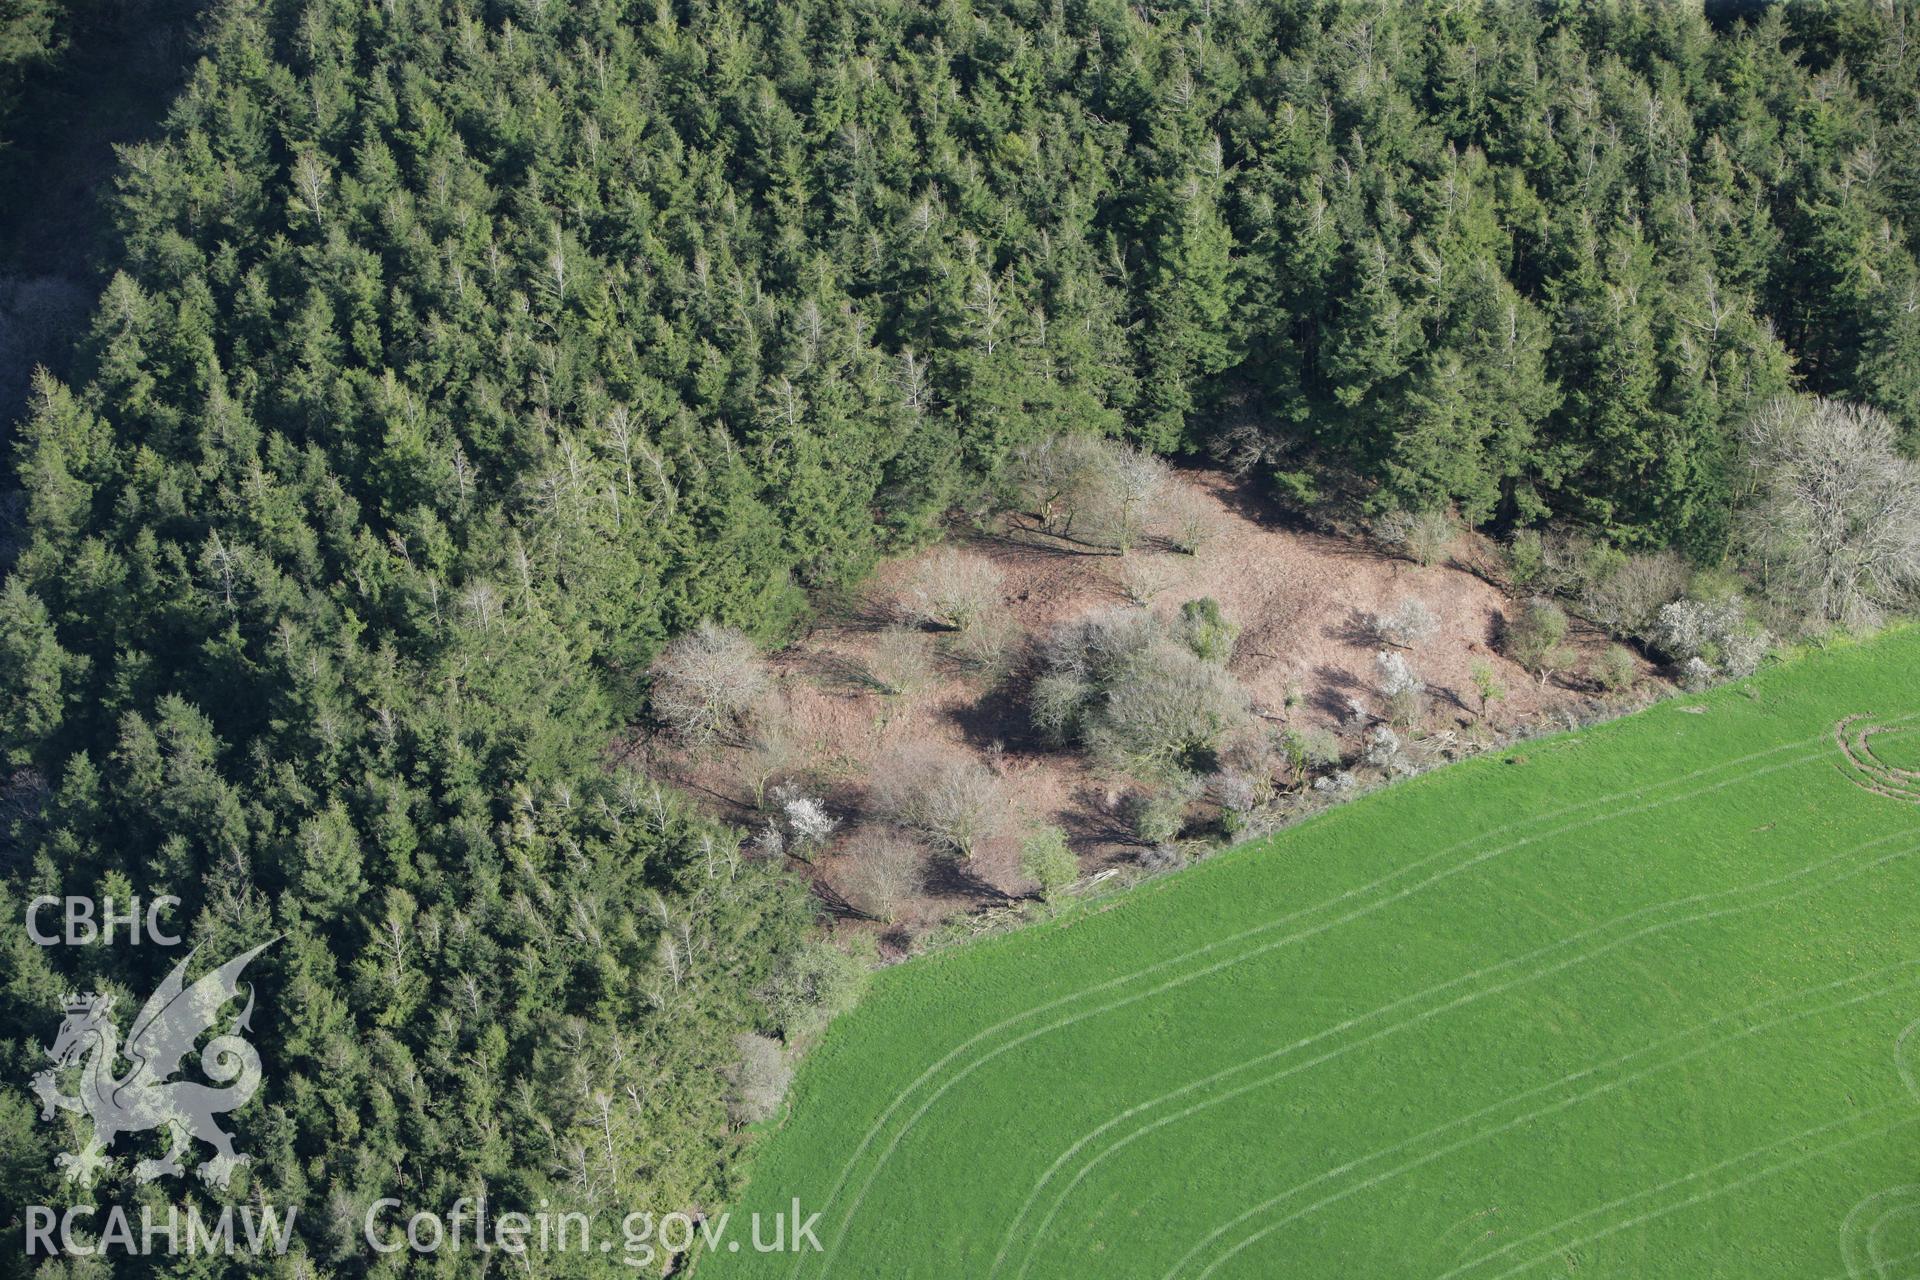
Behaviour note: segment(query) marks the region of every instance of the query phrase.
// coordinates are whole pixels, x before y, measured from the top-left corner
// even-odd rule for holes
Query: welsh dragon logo
[[[243,968],[271,942],[247,951],[187,986],[183,978],[197,948],[180,961],[146,1002],[135,1019],[123,1053],[129,1069],[115,1073],[121,1058],[119,1032],[111,1015],[114,997],[87,993],[64,997],[64,1020],[48,1052],[54,1065],[32,1078],[44,1121],[53,1118],[56,1108],[83,1114],[92,1120],[93,1134],[78,1152],[62,1152],[55,1160],[68,1180],[88,1187],[107,1160],[109,1149],[118,1135],[166,1128],[171,1143],[163,1158],[138,1160],[133,1173],[141,1183],[180,1172],[192,1138],[213,1147],[215,1155],[198,1169],[198,1176],[211,1187],[226,1188],[234,1170],[251,1158],[234,1152],[231,1137],[213,1121],[216,1114],[242,1107],[256,1092],[263,1076],[255,1047],[233,1031],[250,1030],[253,989],[231,1031],[211,1038],[199,1055],[200,1069],[213,1084],[171,1080],[203,1032],[213,1029],[221,1009],[241,994],[238,980]],[[59,1092],[58,1072],[80,1065],[78,1097]]]

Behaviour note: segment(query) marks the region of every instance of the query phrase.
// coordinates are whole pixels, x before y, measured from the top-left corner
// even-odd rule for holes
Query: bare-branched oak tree
[[[1876,409],[1811,397],[1782,397],[1766,403],[1747,423],[1742,436],[1751,488],[1740,531],[1767,591],[1823,622],[1848,626],[1873,625],[1887,609],[1920,586],[1920,465],[1898,455],[1893,423]]]
[[[946,546],[924,557],[915,568],[906,589],[903,610],[912,620],[964,633],[1000,607],[1003,577],[999,569],[986,557]]]
[[[1121,442],[1065,433],[1021,448],[1010,459],[1008,474],[1017,502],[1034,518],[1043,532],[1125,555],[1139,545],[1163,514],[1171,487],[1167,465],[1154,454]],[[1176,512],[1171,540],[1183,550],[1196,551],[1212,533],[1211,515],[1200,505],[1189,512]]]
[[[926,850],[918,838],[893,826],[868,824],[859,828],[850,836],[841,852],[842,863],[834,878],[838,888],[852,906],[875,920],[891,924],[899,919],[904,906],[923,885]]]
[[[765,660],[751,640],[737,630],[708,622],[676,638],[655,664],[652,691],[652,713],[669,731],[694,748],[703,748],[738,735],[770,693],[773,684]]]
[[[876,809],[892,820],[919,833],[938,846],[964,859],[970,859],[982,843],[1002,833],[1011,814],[1012,801],[1001,779],[981,763],[968,757],[926,749],[909,752],[884,765],[874,780],[873,797]]]
[[[777,1039],[752,1033],[741,1033],[733,1040],[740,1059],[729,1069],[728,1105],[733,1119],[738,1123],[757,1123],[770,1119],[777,1113],[791,1083],[793,1070],[784,1046]]]
[[[1373,629],[1380,640],[1397,648],[1412,649],[1422,644],[1433,636],[1439,627],[1438,618],[1430,607],[1418,597],[1408,596],[1399,601],[1392,609],[1374,616]]]

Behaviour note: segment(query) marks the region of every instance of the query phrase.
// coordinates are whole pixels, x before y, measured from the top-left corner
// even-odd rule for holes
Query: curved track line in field
[[[1912,803],[1920,803],[1920,770],[1893,765],[1881,759],[1874,749],[1872,739],[1877,736],[1910,732],[1912,727],[1894,728],[1899,722],[1876,723],[1868,714],[1847,716],[1834,725],[1834,739],[1851,770],[1842,765],[1841,771],[1854,785],[1875,794]]]
[[[1083,1136],[1060,1156],[1035,1185],[1007,1233],[989,1276],[998,1270],[1026,1214],[1044,1186],[1072,1156],[1115,1125],[1142,1112],[1260,1064],[1280,1058],[1402,1006],[1509,967],[1528,962],[1639,917],[1680,906],[1761,891],[1818,870],[1908,833],[1900,833],[1875,840],[1772,880],[1643,907],[1526,954],[1486,966],[1345,1021],[1315,1035],[1243,1061],[1123,1111]],[[1600,945],[1558,965],[1488,988],[1402,1021],[1315,1058],[1202,1101],[1136,1130],[1083,1164],[1056,1198],[1030,1239],[1026,1255],[1038,1244],[1071,1191],[1100,1163],[1139,1137],[1206,1109],[1308,1069],[1444,1013],[1598,957],[1649,933],[1754,907],[1719,910],[1651,927],[1610,944]],[[1016,1276],[1024,1276],[1031,1262],[1024,1262]]]
[[[1746,1027],[1629,1074],[1524,1113],[1347,1186],[1301,1210],[1244,1236],[1201,1274],[1205,1276],[1239,1252],[1286,1225],[1500,1133],[1565,1110],[1751,1036],[1802,1019],[1814,1017],[1916,987],[1910,979],[1844,999],[1830,1001]],[[1311,1188],[1440,1135],[1474,1123],[1508,1107],[1628,1063],[1722,1023],[1742,1018],[1766,1009],[1920,965],[1920,961],[1909,961],[1775,998],[1709,1020],[1602,1063],[1593,1064],[1326,1171],[1288,1189],[1215,1228],[1176,1262],[1162,1280],[1170,1280],[1228,1231]],[[1478,1259],[1448,1272],[1444,1280],[1478,1265]]]
[[[1001,1248],[987,1274],[990,1280],[999,1271],[1027,1214],[1052,1176],[1092,1141],[1124,1121],[1161,1104],[1212,1085],[1249,1068],[1289,1056],[1324,1039],[1368,1022],[1399,1008],[1579,944],[1624,924],[1670,910],[1763,893],[1913,833],[1901,832],[1879,838],[1763,882],[1675,899],[1639,908],[1522,955],[1488,965],[1344,1021],[1314,1035],[1245,1060],[1122,1111],[1082,1137],[1061,1154],[1036,1183],[1003,1238]],[[1027,1239],[1016,1280],[1025,1276],[1039,1245],[1072,1192],[1100,1164],[1139,1138],[1210,1108],[1315,1067],[1444,1014],[1598,958],[1649,934],[1784,901],[1835,883],[1920,850],[1918,845],[1827,881],[1762,902],[1712,910],[1648,926],[1611,942],[1600,942],[1559,963],[1472,992],[1399,1021],[1376,1032],[1194,1104],[1140,1127],[1078,1166],[1071,1180],[1056,1194],[1043,1218]],[[1296,1193],[1298,1188],[1232,1221],[1222,1231]],[[1377,1152],[1356,1163],[1365,1163],[1386,1153]]]
[[[1920,1207],[1920,1184],[1905,1184],[1870,1194],[1855,1205],[1843,1221],[1840,1232],[1841,1253],[1845,1266],[1841,1280],[1866,1280],[1869,1264],[1877,1280],[1889,1280],[1886,1268],[1894,1263],[1877,1258],[1876,1236],[1882,1225],[1890,1218]],[[1869,1223],[1862,1223],[1863,1216],[1888,1200],[1900,1197],[1904,1202],[1877,1214]],[[1867,1254],[1866,1266],[1858,1255],[1863,1251]]]
[[[1537,823],[1548,822],[1601,805],[1646,794],[1661,787],[1689,782],[1737,765],[1745,764],[1820,741],[1818,737],[1781,744],[1670,779],[1620,791],[1483,831],[1372,881],[1309,907],[1299,908],[1236,934],[1024,1009],[978,1032],[934,1062],[900,1092],[873,1123],[845,1163],[827,1197],[828,1204],[840,1194],[856,1163],[912,1092],[935,1077],[956,1058],[981,1041],[1024,1020],[1086,997],[1275,929],[1331,905],[1386,884],[1398,876],[1473,845]],[[788,1277],[797,1277],[804,1263],[804,1256],[796,1258]],[[841,1234],[851,1222],[851,1215],[842,1223]],[[1919,712],[1901,719],[1920,717]]]
[[[1667,1213],[1678,1211],[1702,1200],[1749,1183],[1842,1146],[1873,1137],[1910,1122],[1917,1117],[1908,1117],[1878,1130],[1832,1147],[1821,1149],[1770,1167],[1753,1176],[1707,1194],[1696,1196],[1660,1210],[1644,1214],[1561,1246],[1557,1249],[1528,1260],[1494,1278],[1501,1280],[1524,1271],[1552,1257],[1558,1252],[1592,1242]],[[1626,1205],[1637,1199],[1666,1190],[1702,1175],[1696,1173],[1570,1217],[1505,1246],[1452,1272],[1449,1276],[1477,1268],[1483,1264],[1524,1245],[1546,1237],[1576,1222]],[[1903,1084],[1915,1101],[1920,1102],[1920,1090],[1907,1060],[1908,1044],[1920,1024],[1918,1020],[1905,1028],[1895,1040],[1893,1057]],[[1789,1138],[1746,1153],[1747,1157],[1797,1139]],[[1896,1103],[1866,1111],[1862,1116],[1893,1109]],[[1743,1158],[1737,1157],[1701,1173],[1716,1171]],[[1822,1128],[1829,1128],[1844,1122],[1844,1118]]]
[[[1597,1216],[1749,1162],[1756,1157],[1865,1118],[1891,1111],[1896,1104],[1888,1104],[1820,1124],[1665,1182],[1574,1215],[1445,1274],[1449,1277],[1476,1268],[1511,1250],[1545,1238],[1582,1219]],[[1742,1179],[1615,1224],[1606,1229],[1566,1243],[1538,1255],[1493,1278],[1502,1280],[1562,1255],[1565,1251],[1743,1187],[1785,1169],[1880,1136],[1920,1119],[1920,1115],[1909,1115],[1878,1128],[1822,1146],[1776,1163]],[[1232,1251],[1215,1260],[1195,1278],[1204,1280],[1234,1255],[1283,1223],[1278,1223],[1238,1242]]]
[[[1920,1203],[1908,1203],[1889,1210],[1874,1221],[1866,1235],[1866,1249],[1876,1277],[1884,1278],[1888,1275],[1889,1261],[1880,1256],[1879,1235],[1891,1221],[1920,1212]]]
[[[1871,1130],[1833,1142],[1774,1163],[1735,1181],[1640,1214],[1562,1244],[1522,1262],[1495,1276],[1491,1280],[1507,1280],[1565,1253],[1752,1184],[1786,1170],[1886,1134],[1920,1119],[1920,1114],[1910,1114]],[[1898,1104],[1889,1104],[1837,1120],[1746,1153],[1705,1170],[1701,1170],[1571,1218],[1526,1238],[1530,1240],[1551,1234],[1582,1218],[1594,1216],[1647,1196],[1654,1195],[1747,1160],[1773,1148],[1795,1142],[1848,1122],[1887,1112]],[[1492,1254],[1475,1262],[1476,1267],[1498,1254]]]
[[[1602,950],[1611,950],[1645,934],[1681,925],[1753,910],[1826,888],[1920,851],[1920,846],[1913,846],[1844,872],[1820,885],[1805,888],[1769,901],[1722,908],[1649,927],[1625,938],[1604,946]],[[1277,1206],[1306,1188],[1409,1144],[1403,1143],[1394,1147],[1345,1164],[1304,1184],[1292,1188],[1244,1212],[1213,1230],[1181,1259],[1167,1275],[1173,1275],[1224,1233],[1252,1218]],[[1274,1227],[1286,1224],[1354,1194],[1428,1163],[1432,1160],[1477,1140],[1479,1135],[1426,1157],[1413,1161],[1362,1181],[1278,1223]],[[1749,893],[1774,887],[1783,882],[1829,866],[1836,862],[1910,833],[1899,833],[1875,840],[1824,861],[1760,884],[1700,897],[1707,898]],[[1582,957],[1556,967],[1563,968],[1591,957]],[[1256,1233],[1264,1236],[1271,1227]],[[1420,1139],[1429,1138],[1430,1134],[1420,1135]]]
[[[1326,923],[1310,927],[1175,978],[1150,989],[1051,1022],[979,1055],[945,1081],[907,1120],[880,1153],[876,1163],[857,1190],[831,1242],[821,1255],[820,1274],[825,1277],[868,1191],[899,1144],[941,1096],[985,1063],[1039,1036],[1162,993],[1292,943],[1299,942],[1369,914],[1516,849],[1569,832],[1681,802],[1822,758],[1824,752],[1812,753],[1662,799],[1592,817],[1497,847]],[[955,1057],[994,1032],[1089,993],[1109,988],[1279,926],[1321,907],[1296,912],[1134,972],[1067,995],[1007,1019],[975,1035],[934,1064],[897,1096],[848,1160],[827,1199],[830,1204],[851,1174],[852,1166],[914,1089],[931,1079]],[[1622,795],[1637,795],[1821,740],[1817,738],[1781,745],[1662,783],[1653,783]],[[1350,890],[1319,906],[1329,906],[1421,868],[1472,841],[1468,841],[1401,868],[1368,885]],[[1554,813],[1554,817],[1594,806],[1595,800]],[[806,1255],[799,1256],[789,1274],[797,1277]],[[1525,820],[1495,830],[1502,831],[1531,824]]]
[[[1311,906],[1299,908],[1241,932],[1141,968],[1068,993],[1020,1011],[980,1031],[953,1048],[905,1086],[869,1128],[841,1170],[826,1199],[830,1203],[844,1187],[854,1165],[913,1091],[937,1076],[952,1061],[984,1039],[1030,1018],[1086,997],[1275,929],[1347,898],[1379,887],[1398,875],[1488,839],[1540,822],[1547,822],[1600,805],[1638,796],[1668,783],[1650,783],[1493,828],[1446,847],[1423,860]],[[1671,779],[1669,783],[1686,783],[1735,765],[1747,763],[1787,750],[1808,745],[1813,739],[1787,743]],[[798,1256],[789,1272],[790,1279],[798,1276],[805,1259]],[[850,1221],[850,1217],[842,1225],[842,1235]]]
[[[1920,1184],[1906,1184],[1871,1194],[1855,1205],[1843,1222],[1840,1233],[1840,1244],[1845,1270],[1840,1280],[1866,1280],[1869,1265],[1876,1280],[1892,1280],[1889,1268],[1919,1256],[1915,1254],[1889,1260],[1878,1257],[1877,1235],[1888,1220],[1920,1210]],[[1920,1101],[1920,1084],[1910,1060],[1909,1043],[1920,1028],[1920,1020],[1905,1027],[1895,1040],[1894,1055],[1896,1067],[1903,1084],[1916,1101]],[[1893,1197],[1904,1201],[1881,1213],[1861,1231],[1861,1216]],[[1866,1255],[1864,1266],[1859,1255],[1863,1248]]]
[[[1920,1250],[1904,1254],[1894,1258],[1877,1260],[1874,1265],[1879,1268],[1873,1280],[1895,1280],[1890,1268],[1920,1259]],[[1851,1268],[1826,1276],[1821,1280],[1865,1280],[1865,1274]]]
[[[1904,1029],[1896,1039],[1894,1053],[1896,1068],[1904,1085],[1915,1099],[1920,1103],[1920,1078],[1917,1078],[1909,1056],[1911,1051],[1909,1045],[1916,1032],[1920,1030],[1919,1020]]]

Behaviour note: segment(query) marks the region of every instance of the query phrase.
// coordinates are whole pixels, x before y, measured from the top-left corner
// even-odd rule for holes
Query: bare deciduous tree
[[[842,893],[855,908],[875,919],[889,924],[898,920],[902,908],[922,885],[926,849],[909,834],[892,827],[867,825],[857,830],[849,839],[843,851],[844,868],[834,877]]]
[[[1153,454],[1120,442],[1068,433],[1020,448],[1009,461],[1008,476],[1020,505],[1033,514],[1044,532],[1126,554],[1139,544],[1158,517],[1169,489],[1167,465]],[[1197,513],[1189,520],[1178,521],[1174,540],[1190,535],[1194,550],[1210,529],[1207,517]]]
[[[736,1123],[757,1123],[770,1119],[777,1113],[791,1083],[793,1069],[780,1042],[772,1038],[751,1033],[743,1033],[735,1037],[735,1046],[740,1055],[739,1061],[730,1069],[729,1109]]]
[[[750,640],[737,630],[707,622],[675,639],[655,664],[651,703],[656,717],[674,734],[690,744],[701,748],[736,734],[746,725],[773,685],[764,658]]]
[[[1029,716],[1036,730],[1053,745],[1060,746],[1075,740],[1080,730],[1082,719],[1098,691],[1085,671],[1061,664],[1050,667],[1036,678],[1029,691]]]
[[[865,662],[866,675],[876,690],[884,696],[910,702],[926,691],[933,679],[935,655],[931,639],[926,633],[905,626],[888,626],[875,636]]]
[[[998,612],[989,612],[963,631],[953,634],[949,639],[947,652],[955,662],[977,674],[996,679],[1005,673],[1016,658],[1023,633],[1015,620],[1009,615]]]
[[[754,714],[749,744],[740,759],[741,775],[751,789],[753,806],[757,809],[765,804],[769,788],[784,775],[789,774],[804,757],[801,743],[796,740],[791,716],[771,698]]]
[[[1208,499],[1190,488],[1178,487],[1170,489],[1163,503],[1168,537],[1176,549],[1187,555],[1197,556],[1216,539],[1221,530],[1221,521]]]
[[[1742,536],[1768,590],[1823,622],[1851,626],[1874,625],[1889,606],[1920,584],[1920,466],[1896,453],[1893,423],[1876,409],[1810,397],[1782,397],[1765,404],[1741,432],[1752,490],[1742,520]]]
[[[1685,562],[1671,550],[1619,556],[1602,572],[1580,585],[1578,603],[1581,613],[1616,636],[1647,636],[1661,608],[1686,592],[1689,575]]]
[[[1176,773],[1192,767],[1246,719],[1247,694],[1220,665],[1201,659],[1183,644],[1163,639],[1121,665],[1106,686],[1104,699],[1082,733],[1089,750],[1117,763]]]
[[[1391,722],[1409,728],[1418,717],[1421,697],[1426,685],[1412,669],[1403,654],[1393,650],[1381,650],[1376,654],[1375,662],[1379,688]]]
[[[1438,619],[1430,607],[1421,599],[1410,596],[1403,599],[1391,610],[1382,614],[1376,614],[1373,620],[1373,629],[1381,641],[1399,648],[1411,649],[1431,638],[1438,629]]]
[[[1145,606],[1178,581],[1180,575],[1165,557],[1156,555],[1127,556],[1115,562],[1111,577],[1122,596],[1130,603]]]
[[[910,752],[883,765],[874,783],[873,798],[878,811],[962,858],[970,859],[980,844],[1002,832],[1010,815],[1011,801],[1003,782],[982,764],[964,756],[943,754],[930,749]]]
[[[331,178],[328,167],[316,152],[310,149],[301,149],[294,163],[292,177],[297,206],[309,215],[317,225],[326,221],[326,207]]]
[[[1045,533],[1068,536],[1099,468],[1104,442],[1089,436],[1070,433],[1052,436],[1017,448],[1009,460],[1007,475],[1018,503],[1038,521]]]
[[[1156,515],[1160,501],[1169,484],[1166,466],[1158,457],[1132,446],[1109,445],[1098,473],[1099,489],[1092,504],[1094,522],[1103,541],[1125,556],[1143,539]]]
[[[1430,510],[1411,512],[1396,510],[1383,515],[1375,522],[1374,533],[1386,544],[1402,552],[1423,567],[1429,567],[1445,557],[1459,535],[1459,530],[1451,515],[1444,511]]]
[[[924,557],[913,570],[903,603],[904,611],[915,620],[958,631],[964,631],[1001,606],[1002,574],[990,559],[947,546]]]

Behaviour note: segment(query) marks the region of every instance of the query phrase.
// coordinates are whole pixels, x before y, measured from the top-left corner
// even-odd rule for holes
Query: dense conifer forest
[[[711,619],[774,643],[800,625],[810,601],[997,497],[1012,450],[1058,432],[1101,434],[1238,466],[1283,501],[1375,512],[1440,510],[1500,534],[1551,524],[1717,566],[1735,550],[1739,430],[1757,405],[1793,388],[1877,407],[1920,443],[1920,13],[1899,0],[1698,12],[1686,5],[801,0],[797,3],[218,0],[199,18],[199,53],[155,140],[124,149],[110,204],[115,250],[67,380],[41,376],[17,428],[0,638],[6,894],[180,895],[189,941],[222,956],[279,935],[258,964],[275,1006],[256,1023],[267,1085],[240,1125],[257,1162],[222,1195],[301,1207],[288,1276],[394,1270],[357,1238],[373,1199],[437,1206],[484,1190],[496,1204],[714,1209],[736,1191],[745,1138],[727,1108],[743,1033],[803,1043],[852,997],[862,965],[820,937],[805,886],[618,759],[616,732],[645,713],[646,671],[666,640]],[[154,952],[34,947],[9,909],[0,968],[0,1075],[35,1071],[66,989],[144,997],[165,970]],[[60,1203],[59,1133],[16,1090],[0,1095],[0,1199]],[[29,59],[56,56],[57,5],[0,7],[0,113]],[[243,1264],[204,1258],[174,1274],[221,1275]]]

